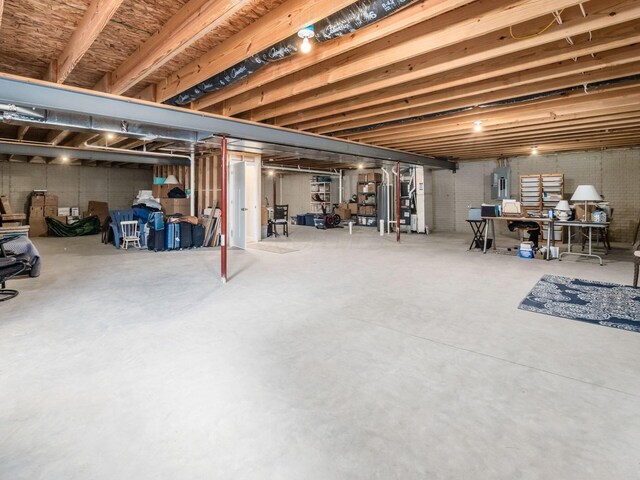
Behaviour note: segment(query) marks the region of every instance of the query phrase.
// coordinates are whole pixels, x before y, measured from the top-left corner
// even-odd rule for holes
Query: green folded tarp
[[[67,225],[51,217],[46,217],[46,222],[48,226],[49,235],[60,237],[70,237],[97,234],[101,232],[101,226],[99,218],[96,216],[91,216],[79,220],[71,225]]]

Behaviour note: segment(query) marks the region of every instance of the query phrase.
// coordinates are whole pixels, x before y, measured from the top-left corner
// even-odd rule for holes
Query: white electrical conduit
[[[161,158],[182,158],[191,160],[191,155],[170,154],[155,152],[146,152],[148,151],[141,152],[134,150],[112,147],[102,146],[88,143],[86,140],[83,145],[88,148],[123,153],[135,154],[137,153],[141,154],[145,156],[153,156]]]
[[[270,170],[288,171],[292,172],[301,173],[310,173],[326,175],[333,176],[340,176],[339,172],[324,171],[298,168],[289,167],[273,166],[268,165],[263,162],[263,169]]]

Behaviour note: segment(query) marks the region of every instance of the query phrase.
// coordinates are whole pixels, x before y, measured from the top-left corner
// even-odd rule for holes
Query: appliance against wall
[[[498,167],[492,172],[490,180],[491,188],[491,199],[506,199],[510,197],[510,192],[511,172],[510,167],[506,166],[507,167]]]

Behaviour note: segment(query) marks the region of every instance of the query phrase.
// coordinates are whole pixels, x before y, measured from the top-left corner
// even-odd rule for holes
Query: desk
[[[551,223],[553,224],[568,228],[568,247],[567,251],[563,252],[559,255],[559,260],[561,260],[563,255],[571,255],[598,258],[601,267],[603,263],[602,257],[593,253],[591,235],[594,228],[599,228],[603,229],[609,226],[611,222],[592,222],[570,221],[556,221]],[[588,235],[589,239],[588,244],[588,253],[580,252],[581,253],[572,252],[571,237],[571,227],[588,228],[589,231]],[[549,228],[553,229],[553,225]]]
[[[550,260],[550,247],[554,245],[553,234],[553,220],[546,217],[516,217],[503,216],[499,217],[482,217],[488,224],[485,229],[484,234],[483,254],[487,252],[487,245],[488,233],[491,229],[492,239],[493,239],[492,246],[493,250],[496,250],[496,244],[495,227],[494,222],[495,220],[509,222],[519,221],[522,222],[535,222],[541,225],[541,230],[546,223],[547,227],[547,249],[545,255],[545,260]]]

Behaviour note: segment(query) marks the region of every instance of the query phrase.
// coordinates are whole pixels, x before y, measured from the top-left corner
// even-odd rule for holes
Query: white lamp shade
[[[602,199],[593,185],[579,185],[571,198],[572,201],[601,201]]]
[[[174,175],[169,175],[166,179],[164,183],[167,184],[177,184],[179,183],[177,179]]]
[[[556,207],[556,210],[561,211],[570,211],[570,209],[569,202],[566,200],[562,200],[560,201],[559,201]]]

